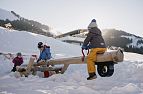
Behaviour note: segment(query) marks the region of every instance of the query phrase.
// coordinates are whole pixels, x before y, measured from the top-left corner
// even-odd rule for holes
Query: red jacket
[[[15,66],[21,66],[19,65],[23,64],[23,58],[21,57],[22,58],[16,57],[15,57],[12,62],[13,62]]]

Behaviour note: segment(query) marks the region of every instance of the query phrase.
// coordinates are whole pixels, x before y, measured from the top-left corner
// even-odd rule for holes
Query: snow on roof
[[[59,40],[66,41],[66,40],[69,41],[67,40],[74,41],[82,42],[86,39],[85,38],[75,37],[69,36],[65,36],[67,37],[58,38]]]

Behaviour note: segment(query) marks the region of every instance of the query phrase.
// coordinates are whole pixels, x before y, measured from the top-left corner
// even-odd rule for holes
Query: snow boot
[[[16,66],[14,66],[12,70],[11,71],[11,72],[15,72],[16,70]]]
[[[94,73],[89,73],[89,78],[88,76],[87,80],[92,80],[97,78],[96,74]]]

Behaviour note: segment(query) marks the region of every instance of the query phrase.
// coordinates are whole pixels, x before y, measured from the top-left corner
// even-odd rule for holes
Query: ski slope
[[[71,65],[65,73],[66,74],[57,74],[52,76],[48,78],[42,78],[42,73],[39,72],[37,76],[33,76],[31,75],[27,78],[23,77],[19,78],[16,78],[14,73],[10,73],[10,69],[11,71],[13,64],[12,66],[11,60],[6,59],[3,55],[0,55],[0,94],[143,94],[143,55],[132,53],[126,53],[125,51],[125,59],[124,61],[120,63],[115,65],[115,71],[112,77],[101,77],[97,74],[98,78],[94,80],[88,81],[86,80],[87,76],[86,65]],[[68,57],[77,56],[81,55],[80,50],[80,46],[73,45],[61,42],[61,41],[51,38],[46,37],[41,35],[37,35],[23,31],[16,31],[14,30],[10,31],[6,29],[2,28],[0,28],[0,42],[1,48],[0,46],[0,51],[4,52],[8,52],[15,53],[20,51],[24,54],[38,54],[39,52],[37,48],[37,42],[42,41],[46,43],[51,46],[51,47],[53,58],[57,58]]]

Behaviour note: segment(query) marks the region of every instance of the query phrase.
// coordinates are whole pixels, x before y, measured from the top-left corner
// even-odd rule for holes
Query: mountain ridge
[[[0,9],[0,15],[1,13],[0,18],[0,26],[1,26],[6,28],[6,24],[10,24],[11,26],[10,28],[21,31],[26,31],[38,34],[44,35],[49,37],[53,37],[55,35],[51,32],[50,31],[50,27],[46,25],[40,23],[36,21],[27,19],[23,17],[22,17],[18,14],[13,11],[10,11],[12,12],[2,9]]]
[[[111,29],[103,29],[102,32],[103,37],[108,48],[109,47],[120,47],[124,49],[124,50],[128,52],[132,52],[136,53],[143,54],[143,38],[139,36],[137,36],[133,34],[131,34],[121,30]],[[60,35],[56,38],[58,38],[63,41],[71,43],[76,43],[81,45],[83,42],[83,41],[87,35],[88,32],[89,31],[84,29],[84,33],[83,31],[82,33],[83,29],[77,29],[79,30],[75,30],[69,33],[63,34],[64,35]],[[69,36],[71,37],[68,37]]]

